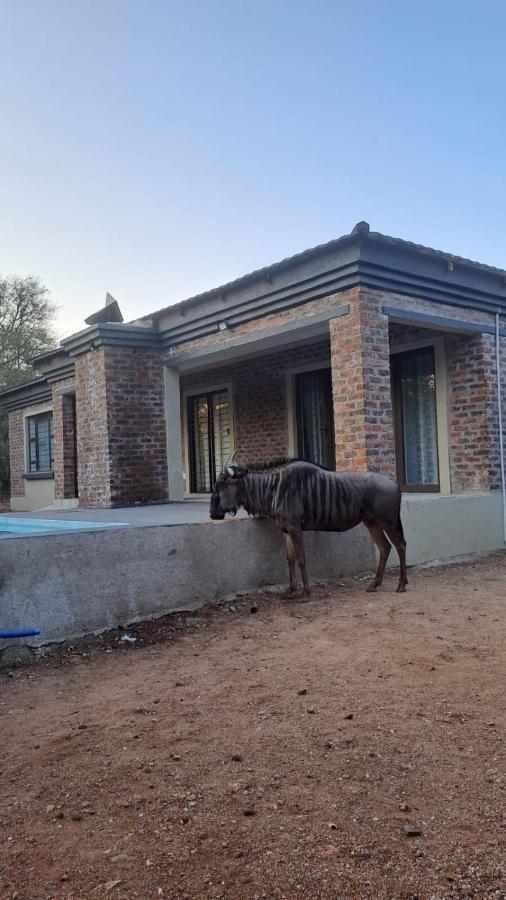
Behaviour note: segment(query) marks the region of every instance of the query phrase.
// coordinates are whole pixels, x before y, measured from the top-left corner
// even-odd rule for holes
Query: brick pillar
[[[25,485],[23,477],[25,470],[25,441],[24,420],[23,409],[9,412],[9,437],[10,471],[10,489],[11,497],[24,497],[25,491]]]
[[[75,361],[78,480],[79,500],[81,504],[90,506],[107,507],[111,505],[111,483],[107,411],[105,350],[101,347],[78,356]]]
[[[168,476],[164,386],[164,373],[159,351],[147,348],[110,347],[106,349],[105,368],[107,387],[107,413],[109,438],[110,480],[111,502],[116,503],[152,501],[166,501],[168,497]],[[178,429],[180,420],[178,415],[174,424]]]
[[[109,506],[113,504],[149,501],[163,501],[168,499],[168,484],[163,369],[159,352],[153,349],[121,347],[107,347],[88,351],[76,358],[76,391],[78,476],[79,498],[82,505]]]
[[[76,497],[76,457],[75,444],[76,436],[75,413],[75,394],[66,392],[68,388],[62,389],[55,385],[53,389],[53,418],[54,440],[54,467],[55,499],[68,499]]]
[[[336,470],[341,471],[375,471],[395,477],[395,458],[390,373],[388,318],[382,314],[378,302],[363,289],[357,290],[350,303],[351,309],[349,315],[330,320],[331,359],[336,453]]]

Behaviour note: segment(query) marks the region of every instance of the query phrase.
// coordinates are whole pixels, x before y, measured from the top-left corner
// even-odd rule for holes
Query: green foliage
[[[32,276],[25,277],[12,276],[4,278],[0,277],[0,391],[34,378],[34,373],[29,360],[56,345],[56,341],[53,326],[55,308],[50,300],[48,291],[39,278]],[[9,493],[9,455],[7,415],[0,410],[0,497],[5,498]]]
[[[52,326],[55,309],[49,298],[48,291],[38,278],[32,276],[24,277],[13,276],[6,278],[0,278],[0,390],[17,384],[34,376],[29,360],[55,345],[55,337]]]

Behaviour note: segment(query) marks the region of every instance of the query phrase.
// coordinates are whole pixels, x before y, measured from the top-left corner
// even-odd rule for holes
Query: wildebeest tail
[[[405,540],[403,528],[400,511],[400,501],[399,504],[397,519],[397,527],[403,541],[404,540]]]

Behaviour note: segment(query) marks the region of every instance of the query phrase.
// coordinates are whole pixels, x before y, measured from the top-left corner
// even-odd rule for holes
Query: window
[[[27,451],[28,473],[51,472],[53,469],[53,413],[50,411],[38,415],[27,417]]]
[[[189,446],[190,454],[190,490],[194,493],[208,493],[213,490],[217,475],[221,472],[230,452],[230,413],[228,392],[225,388],[197,396],[193,396],[188,399]]]
[[[392,356],[392,383],[397,466],[397,476],[402,489],[416,491],[439,491],[439,475],[437,425],[436,384],[434,349],[430,346],[415,350],[397,353]]]
[[[335,469],[335,457],[333,411],[331,371],[327,369],[322,369],[317,371],[301,373],[295,376],[296,416],[297,438],[298,455],[304,459],[333,470]]]

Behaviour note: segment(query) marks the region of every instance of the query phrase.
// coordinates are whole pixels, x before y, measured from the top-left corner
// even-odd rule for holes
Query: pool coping
[[[48,535],[54,535],[78,533],[85,531],[94,532],[100,530],[108,530],[116,528],[123,528],[128,527],[130,523],[122,522],[98,522],[84,521],[80,522],[67,520],[39,519],[32,519],[28,518],[11,516],[7,521],[12,522],[14,526],[20,523],[33,522],[34,526],[34,530],[22,528],[18,530],[3,530],[0,522],[0,540],[9,538],[32,537],[38,537]]]

